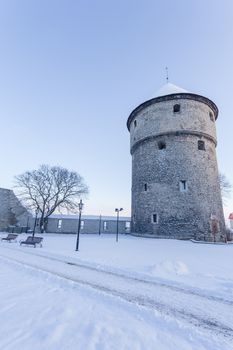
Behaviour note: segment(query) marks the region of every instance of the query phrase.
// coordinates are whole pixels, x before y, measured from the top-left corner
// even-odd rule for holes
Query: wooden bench
[[[0,239],[3,241],[4,240],[9,242],[14,241],[15,241],[18,236],[17,234],[13,234],[11,233],[7,235],[7,237]]]
[[[33,245],[34,247],[35,248],[37,244],[41,246],[39,247],[42,247],[42,243],[41,243],[43,239],[43,237],[38,237],[28,236],[26,240],[25,241],[21,241],[20,244],[20,245],[24,244],[25,245]]]

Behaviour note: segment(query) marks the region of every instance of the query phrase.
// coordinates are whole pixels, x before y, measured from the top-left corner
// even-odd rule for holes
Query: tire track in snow
[[[228,338],[233,339],[233,328],[225,323],[219,321],[215,309],[218,310],[219,304],[224,304],[224,306],[229,308],[229,316],[231,312],[229,306],[219,300],[208,300],[212,308],[208,309],[208,305],[204,304],[198,302],[196,305],[192,305],[193,299],[202,298],[204,296],[199,296],[189,293],[190,305],[187,304],[187,293],[180,290],[178,291],[165,285],[168,292],[164,299],[161,295],[157,296],[158,291],[161,286],[156,284],[146,283],[146,290],[140,291],[145,282],[138,279],[131,278],[127,278],[114,273],[104,273],[105,275],[111,275],[112,280],[110,282],[106,280],[104,281],[100,279],[100,275],[103,276],[103,272],[96,269],[91,268],[93,275],[86,276],[86,271],[91,269],[84,266],[84,267],[62,260],[52,259],[58,262],[62,266],[68,266],[72,271],[59,272],[59,266],[53,267],[43,266],[43,262],[50,258],[41,255],[27,252],[27,253],[19,251],[22,255],[36,255],[39,259],[38,263],[30,261],[25,261],[25,256],[20,258],[16,258],[8,255],[0,254],[1,257],[9,261],[13,261],[18,264],[38,270],[42,272],[48,273],[63,279],[77,283],[83,286],[87,286],[109,295],[118,297],[128,302],[154,310],[159,311],[161,314],[185,321],[196,327],[206,330],[217,335],[221,335]],[[80,277],[80,272],[84,273],[84,277]],[[77,268],[74,275],[74,267]],[[184,299],[184,293],[186,297],[186,302]],[[122,279],[127,284],[122,283]],[[176,293],[176,297],[174,299],[174,293]],[[161,289],[164,289],[163,284]],[[129,284],[133,282],[135,284]]]
[[[180,292],[185,294],[197,296],[207,300],[219,302],[233,307],[233,301],[218,296],[208,295],[200,291],[188,288],[178,287],[180,286],[171,285],[161,282],[154,281],[128,275],[123,273],[107,270],[102,269],[104,268],[91,266],[79,262],[75,262],[62,258],[55,257],[47,254],[28,251],[24,251],[16,249],[9,247],[4,247],[4,249],[8,249],[20,252],[20,253],[27,254],[44,258],[53,261],[55,261],[67,264],[71,266],[74,266],[88,270],[95,271],[100,274],[104,274],[123,278],[129,280],[147,284],[150,285],[161,287],[166,289],[173,290],[176,292]]]

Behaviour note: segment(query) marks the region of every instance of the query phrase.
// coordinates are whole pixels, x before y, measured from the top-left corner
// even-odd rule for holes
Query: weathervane
[[[168,72],[168,67],[165,67],[166,71],[166,81],[168,84],[169,79]]]

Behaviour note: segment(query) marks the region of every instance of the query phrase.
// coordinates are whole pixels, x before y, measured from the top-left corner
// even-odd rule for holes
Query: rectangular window
[[[214,122],[214,116],[212,112],[209,112],[209,116],[211,121]]]
[[[103,223],[103,227],[104,231],[108,230],[108,225],[107,221],[104,221]]]
[[[132,223],[128,222],[125,222],[125,230],[126,232],[130,232],[130,227],[131,225],[130,224]]]
[[[81,220],[80,227],[81,231],[84,227],[84,222],[85,221]]]
[[[60,229],[61,229],[62,225],[62,220],[60,219],[59,218],[57,228]]]
[[[146,182],[144,185],[144,191],[147,191],[148,187]]]
[[[187,191],[188,187],[187,189],[187,181],[185,180],[181,180],[179,184],[180,186],[180,191],[183,192]]]
[[[198,150],[205,150],[205,142],[201,140],[199,140],[198,143]]]
[[[152,223],[153,223],[157,224],[158,222],[158,214],[154,213],[153,215],[152,213],[152,218],[151,219]]]
[[[159,150],[166,149],[166,143],[163,141],[159,141],[158,144],[158,148]]]

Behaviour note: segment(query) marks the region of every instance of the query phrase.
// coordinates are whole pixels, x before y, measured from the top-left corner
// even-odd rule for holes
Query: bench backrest
[[[13,239],[17,238],[18,235],[16,234],[8,234],[7,239]]]
[[[35,243],[40,243],[43,239],[43,237],[36,237],[28,236],[26,240],[26,242]]]

